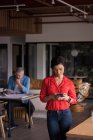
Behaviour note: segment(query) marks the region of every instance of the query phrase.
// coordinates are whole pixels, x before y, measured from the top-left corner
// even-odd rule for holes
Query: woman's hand
[[[45,103],[46,102],[50,100],[54,100],[58,98],[57,97],[55,94],[52,94],[47,96],[44,98]]]
[[[54,94],[50,95],[49,94],[49,98],[53,100],[57,99],[56,95]]]
[[[44,100],[46,102],[50,100],[57,100],[55,99],[60,100],[64,100],[70,102],[71,101],[71,97],[69,96],[68,96],[65,92],[61,98],[61,96],[57,96],[57,94],[52,94],[48,96],[45,97]]]
[[[60,100],[64,100],[69,102],[71,100],[70,96],[69,96],[65,93],[64,92],[63,97],[59,97],[56,99]]]

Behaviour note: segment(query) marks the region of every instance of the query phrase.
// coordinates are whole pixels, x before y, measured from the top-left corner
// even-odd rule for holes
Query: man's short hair
[[[18,73],[25,70],[24,69],[23,67],[17,67],[15,72],[19,72]]]

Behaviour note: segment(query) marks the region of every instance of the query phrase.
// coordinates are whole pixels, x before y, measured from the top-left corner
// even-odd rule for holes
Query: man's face
[[[22,79],[22,78],[24,75],[24,71],[20,71],[22,72],[16,72],[16,74],[15,74],[17,79]]]

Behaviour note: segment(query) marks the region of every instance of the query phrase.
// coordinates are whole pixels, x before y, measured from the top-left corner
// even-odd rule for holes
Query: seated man
[[[24,69],[22,67],[18,67],[20,68],[17,68],[15,74],[9,78],[8,85],[8,89],[14,90],[16,93],[26,94],[29,93],[30,85],[30,78],[28,76],[24,75]],[[20,106],[25,107],[26,110],[29,115],[29,102],[27,101],[11,101],[11,109],[10,107],[11,111],[10,113],[11,117],[10,120],[11,124],[11,128],[17,127],[16,126],[14,120],[14,114],[13,112],[14,108]],[[31,101],[30,102],[30,115],[32,115],[35,110],[35,108]],[[8,117],[9,115],[9,105],[7,104],[6,109],[7,109]]]

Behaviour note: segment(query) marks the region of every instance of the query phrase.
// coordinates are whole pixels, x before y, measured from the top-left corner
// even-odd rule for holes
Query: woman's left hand
[[[70,97],[65,93],[64,92],[63,97],[58,97],[58,100],[64,100],[68,101]]]

